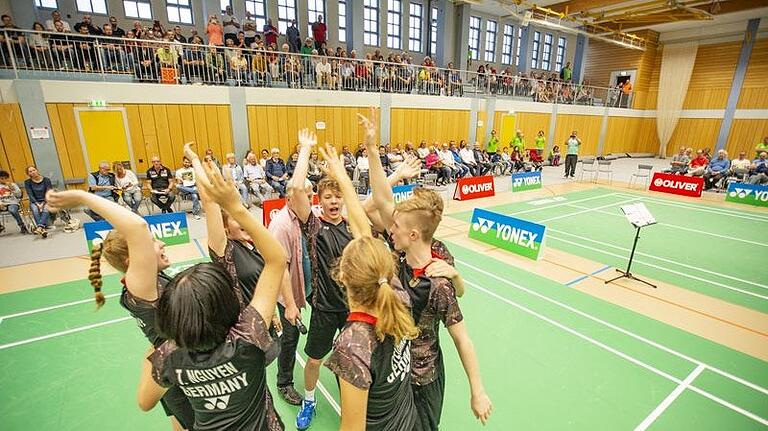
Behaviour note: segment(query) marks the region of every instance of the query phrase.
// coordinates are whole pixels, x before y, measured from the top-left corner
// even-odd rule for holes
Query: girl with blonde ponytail
[[[328,175],[339,183],[348,212],[349,224],[354,238],[344,249],[334,275],[345,291],[350,312],[345,325],[334,343],[332,354],[325,365],[339,378],[341,398],[341,430],[365,430],[411,431],[415,429],[417,419],[411,387],[410,341],[419,334],[407,306],[408,298],[407,293],[390,284],[395,278],[397,265],[384,242],[372,237],[368,220],[341,160],[333,147],[327,145],[325,150],[319,149],[328,164]]]

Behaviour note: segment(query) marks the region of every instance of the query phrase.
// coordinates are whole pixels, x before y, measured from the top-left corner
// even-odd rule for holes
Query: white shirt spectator
[[[331,72],[331,64],[327,62],[323,62],[321,61],[320,63],[319,61],[315,67],[317,75],[318,74],[330,74]]]
[[[476,162],[474,156],[473,151],[467,147],[465,147],[459,151],[459,154],[461,158],[464,163],[472,164],[476,164]]]
[[[447,150],[442,150],[438,152],[440,159],[443,163],[445,165],[451,168],[455,168],[455,161],[451,152],[452,151],[445,149]]]
[[[127,192],[132,192],[138,189],[139,182],[134,172],[130,170],[126,169],[125,171],[125,175],[121,178],[116,175],[115,177],[116,187],[124,190]]]
[[[735,159],[731,161],[731,168],[732,170],[739,169],[744,170],[748,170],[751,165],[751,161],[745,158],[743,159]]]
[[[357,167],[361,172],[364,171],[368,171],[369,169],[369,160],[367,156],[362,156],[357,158]]]
[[[245,38],[255,38],[257,33],[256,28],[256,21],[250,18],[251,17],[247,17],[243,22],[243,30]]]
[[[221,21],[223,25],[223,29],[225,34],[237,34],[239,31],[239,27],[235,26],[234,23],[239,25],[239,21],[235,15],[230,16],[225,13],[222,16]],[[231,24],[224,25],[224,23],[229,23]]]
[[[55,32],[56,31],[53,19],[49,19],[45,21],[45,27],[47,31]],[[71,28],[69,23],[67,21],[61,20],[60,21],[62,22],[64,29],[65,32],[71,32]]]
[[[175,174],[176,180],[181,182],[184,187],[192,187],[196,185],[195,178],[195,173],[193,167],[187,168],[180,168],[176,170]]]
[[[265,177],[265,172],[263,168],[260,164],[247,164],[243,167],[245,179],[246,178],[251,181],[258,180],[263,180]]]
[[[423,148],[421,148],[421,147],[417,149],[417,153],[420,159],[424,160],[429,153],[429,149],[425,147]]]

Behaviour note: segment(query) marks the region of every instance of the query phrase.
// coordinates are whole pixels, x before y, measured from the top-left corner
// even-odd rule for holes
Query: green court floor
[[[555,248],[615,267],[625,268],[636,232],[620,211],[620,205],[636,202],[643,202],[659,223],[642,229],[632,270],[636,273],[763,312],[768,312],[768,213],[712,206],[701,203],[686,203],[596,187],[587,191],[567,194],[550,198],[490,207],[488,210],[517,217],[547,226],[546,246]],[[471,217],[471,211],[452,215],[467,222]]]

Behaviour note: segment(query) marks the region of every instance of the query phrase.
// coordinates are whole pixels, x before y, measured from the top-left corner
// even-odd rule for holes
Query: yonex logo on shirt
[[[206,398],[204,406],[207,410],[222,410],[227,408],[229,402],[230,396],[226,394],[226,396],[210,398]]]

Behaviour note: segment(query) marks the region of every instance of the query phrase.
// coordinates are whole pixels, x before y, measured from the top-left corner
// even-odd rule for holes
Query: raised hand
[[[336,148],[326,142],[325,148],[321,147],[318,148],[319,153],[327,163],[327,167],[323,168],[329,176],[337,180],[337,181],[347,175],[344,166],[343,159],[338,154]]]
[[[191,161],[195,160],[200,158],[192,148],[192,147],[196,145],[194,141],[191,141],[186,143],[185,144],[183,148],[185,158],[186,157]]]
[[[310,149],[317,144],[317,138],[315,133],[311,131],[307,128],[305,128],[299,131],[298,139],[300,146],[300,150],[305,148]]]
[[[231,179],[225,179],[213,162],[206,162],[203,166],[206,174],[206,178],[201,177],[197,179],[197,185],[200,192],[201,189],[203,194],[217,203],[226,210],[230,211],[240,206],[242,206],[238,192]]]
[[[417,177],[421,172],[421,162],[418,158],[411,155],[407,155],[402,163],[398,167],[395,172],[399,177],[401,179],[411,179]]]
[[[89,194],[84,191],[78,190],[55,191],[51,190],[46,193],[46,201],[50,211],[54,212],[79,206],[83,204],[84,199]]]
[[[373,148],[378,148],[376,140],[377,125],[375,121],[376,112],[374,108],[371,108],[369,118],[359,113],[357,115],[360,125],[364,128],[365,134],[365,144],[369,151]]]

